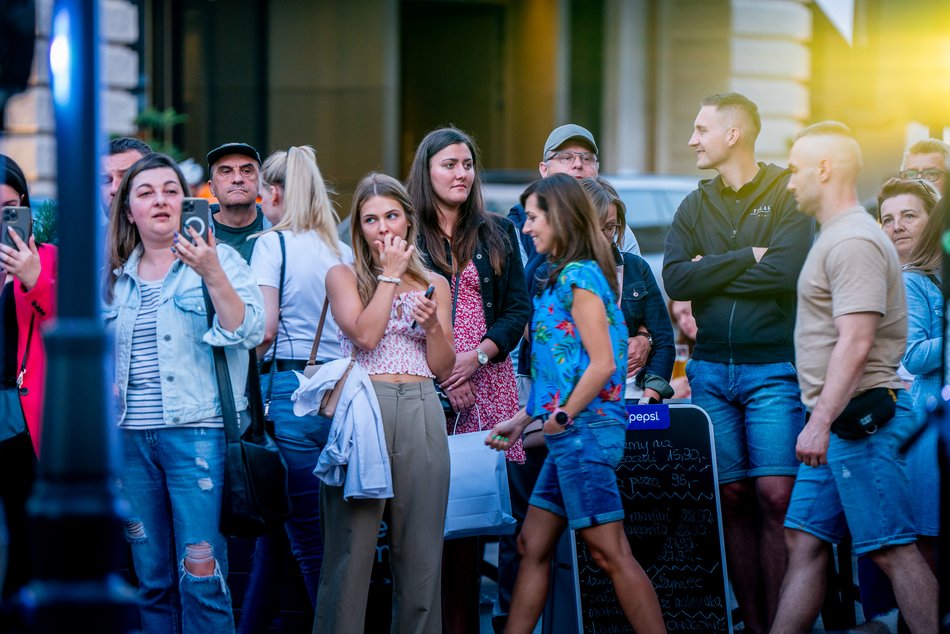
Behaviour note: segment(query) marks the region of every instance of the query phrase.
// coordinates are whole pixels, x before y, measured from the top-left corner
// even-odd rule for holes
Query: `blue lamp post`
[[[115,487],[111,434],[106,405],[105,359],[106,339],[99,313],[99,267],[97,175],[99,139],[98,110],[98,2],[94,0],[56,0],[53,11],[50,47],[50,73],[56,126],[59,220],[58,318],[45,337],[48,355],[46,410],[39,478],[29,507],[36,535],[35,576],[24,596],[28,628],[37,632],[83,631],[106,632],[130,632],[137,629],[133,593],[115,572],[122,564],[122,511]]]

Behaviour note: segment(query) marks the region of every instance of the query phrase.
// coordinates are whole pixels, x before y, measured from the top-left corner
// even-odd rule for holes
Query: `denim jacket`
[[[939,395],[942,378],[941,373],[944,301],[942,291],[924,274],[914,271],[903,271],[903,276],[906,292],[908,320],[907,346],[903,361],[904,366],[915,378],[911,391],[915,407],[922,405],[927,395]]]
[[[248,350],[262,342],[264,329],[263,299],[255,278],[249,266],[233,248],[219,243],[217,252],[222,268],[245,306],[244,321],[234,332],[225,331],[215,314],[212,328],[208,328],[207,315],[200,277],[194,270],[179,261],[173,263],[164,280],[160,294],[156,328],[164,420],[167,425],[192,423],[221,415],[211,346],[225,347],[237,412],[248,408],[245,393],[248,365]],[[133,332],[141,300],[140,283],[137,272],[143,249],[140,245],[121,269],[117,269],[112,301],[105,311],[106,326],[113,330],[114,339],[118,424],[125,418]]]

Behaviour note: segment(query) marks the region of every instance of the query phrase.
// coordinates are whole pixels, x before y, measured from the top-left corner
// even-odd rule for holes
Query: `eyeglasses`
[[[912,169],[902,170],[900,173],[900,178],[906,180],[925,180],[931,182],[937,182],[946,171],[936,168],[928,168],[922,170]]]
[[[576,158],[580,159],[583,165],[590,166],[597,163],[597,158],[595,154],[587,152],[559,151],[553,153],[548,159],[547,161],[556,160],[561,164],[567,166],[573,165]]]
[[[611,239],[615,237],[620,226],[619,224],[615,223],[607,223],[609,224],[602,225],[601,229],[607,238]]]

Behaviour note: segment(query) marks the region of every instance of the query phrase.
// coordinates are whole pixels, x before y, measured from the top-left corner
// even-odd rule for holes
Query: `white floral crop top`
[[[382,338],[375,348],[371,350],[356,349],[355,358],[368,374],[406,374],[434,378],[434,375],[428,365],[426,351],[425,333],[421,326],[411,327],[413,321],[412,310],[416,297],[422,294],[422,291],[409,291],[398,294],[394,299],[389,321]],[[339,336],[345,357],[352,354],[353,344],[340,331]]]

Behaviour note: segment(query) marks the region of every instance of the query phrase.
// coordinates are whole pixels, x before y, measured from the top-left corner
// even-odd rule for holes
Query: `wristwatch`
[[[638,331],[632,336],[642,336],[646,338],[651,347],[653,346],[653,338],[651,333],[647,331]]]
[[[559,407],[554,410],[553,415],[556,423],[562,426],[568,426],[573,424],[573,419],[567,412],[563,410]]]
[[[489,362],[489,358],[487,354],[479,348],[475,348],[478,363],[483,366]]]

